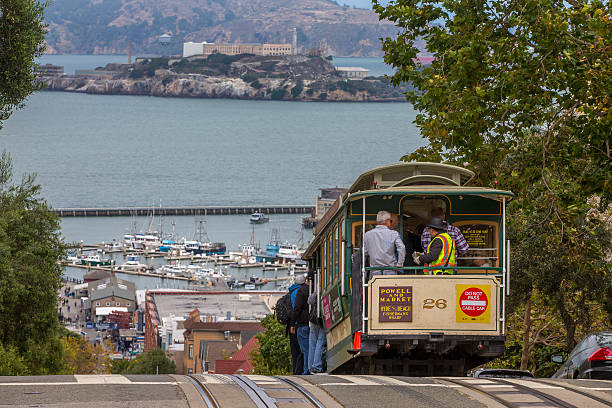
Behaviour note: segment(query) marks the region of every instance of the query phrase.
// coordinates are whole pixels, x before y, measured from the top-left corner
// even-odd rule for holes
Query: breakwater
[[[116,216],[148,216],[152,214],[165,216],[216,215],[230,215],[251,214],[257,212],[261,212],[267,214],[309,214],[314,210],[314,206],[310,205],[277,205],[275,206],[196,206],[174,207],[127,207],[105,208],[55,208],[54,211],[61,217],[82,217],[107,216],[111,217]]]

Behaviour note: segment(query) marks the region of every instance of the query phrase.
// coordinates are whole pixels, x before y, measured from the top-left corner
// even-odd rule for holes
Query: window
[[[337,280],[339,276],[339,257],[340,253],[339,236],[339,224],[334,227],[333,240],[334,238],[334,280]]]
[[[118,307],[121,306],[120,302],[116,302],[116,306]]]
[[[96,302],[96,306],[100,306],[100,302]]]
[[[110,302],[106,302],[106,305],[107,307],[111,305]]]
[[[321,286],[323,289],[326,288],[326,281],[327,283],[326,276],[327,271],[326,264],[327,242],[328,241],[326,241],[322,244],[321,249],[322,247],[321,263],[322,275]]]
[[[193,359],[193,344],[189,344],[188,358],[191,359]]]
[[[188,368],[188,374],[193,374],[193,369],[192,368]]]
[[[130,302],[126,302],[126,307],[130,307]]]
[[[333,245],[332,236],[330,233],[327,238],[328,245],[327,264],[328,273],[327,274],[327,285],[331,284],[332,280],[333,268]]]

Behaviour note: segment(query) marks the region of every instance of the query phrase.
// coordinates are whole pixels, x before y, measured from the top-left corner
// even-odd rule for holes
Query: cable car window
[[[334,228],[333,236],[334,242],[334,265],[333,270],[334,272],[332,281],[338,280],[337,279],[339,275],[338,271],[339,259],[339,249],[338,232],[338,228],[337,224]]]
[[[497,223],[488,221],[462,221],[452,224],[460,229],[469,246],[469,250],[460,257],[458,257],[458,266],[495,267],[499,266],[498,239],[498,232]]]

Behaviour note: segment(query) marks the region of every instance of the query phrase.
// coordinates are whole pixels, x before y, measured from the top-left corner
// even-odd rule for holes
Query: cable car
[[[513,197],[512,192],[469,185],[475,174],[467,169],[447,164],[412,162],[379,167],[361,174],[347,192],[338,198],[313,231],[314,238],[301,258],[308,261],[312,288],[319,291],[318,307],[326,331],[327,345],[326,360],[328,372],[335,373],[421,376],[444,375],[456,376],[505,353],[505,299],[509,294],[510,272],[510,243],[506,239],[505,221],[506,205]],[[411,264],[412,251],[423,252],[420,236],[432,213],[442,210],[446,221],[460,230],[469,246],[467,251],[456,256],[456,266],[440,267],[447,273],[434,275],[427,266]],[[378,211],[387,211],[399,217],[398,231],[407,249],[404,266],[378,268],[369,266],[362,245],[365,233],[376,225]],[[387,271],[382,275],[371,274],[380,269]]]

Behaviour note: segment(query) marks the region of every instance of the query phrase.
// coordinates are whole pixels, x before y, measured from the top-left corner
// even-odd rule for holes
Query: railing
[[[432,275],[432,270],[442,270],[459,271],[463,270],[476,271],[476,270],[483,271],[485,275],[500,275],[503,271],[503,267],[483,267],[461,266],[419,266],[417,267],[366,267],[364,271],[374,271],[379,270],[388,271],[390,270],[397,271],[399,275],[415,275],[424,274]],[[489,271],[494,271],[493,273],[489,273]],[[430,272],[425,273],[426,270]],[[478,275],[482,275],[479,272]]]
[[[471,275],[470,273],[462,274],[457,274],[456,271],[484,271],[484,277],[492,275],[498,276],[501,275],[502,281],[500,285],[502,300],[502,305],[501,316],[499,319],[502,324],[502,334],[505,334],[505,298],[504,294],[507,282],[506,270],[502,267],[483,267],[461,266],[424,266],[402,267],[391,267],[385,266],[383,267],[362,267],[363,276],[362,289],[363,293],[362,300],[362,333],[366,334],[366,323],[369,319],[369,316],[366,316],[366,307],[367,289],[369,286],[368,280],[365,279],[366,273],[369,277],[371,271],[398,271],[396,276],[409,275],[425,275],[438,276],[433,274],[433,270],[447,270],[451,271],[450,275]],[[482,273],[474,273],[473,275],[483,275]],[[443,273],[442,276],[448,276],[448,273]]]

